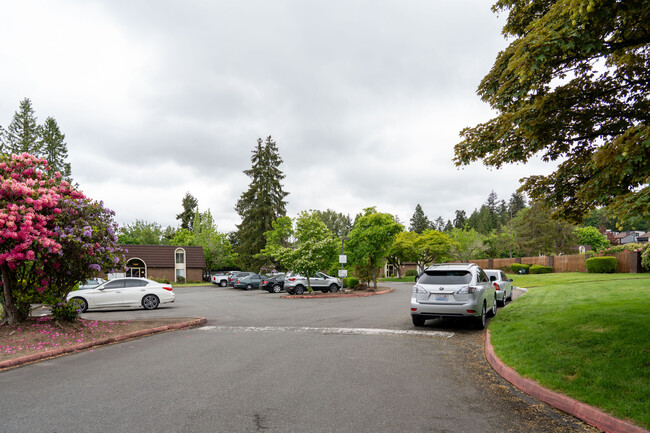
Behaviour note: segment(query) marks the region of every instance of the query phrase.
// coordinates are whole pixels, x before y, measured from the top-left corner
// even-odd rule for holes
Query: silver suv
[[[417,326],[424,326],[426,319],[464,317],[472,319],[478,329],[484,329],[486,325],[486,318],[488,314],[494,316],[497,312],[497,301],[494,287],[490,282],[485,272],[476,264],[459,263],[455,264],[443,264],[430,266],[421,275],[412,291],[411,302],[411,313],[413,324]]]
[[[309,284],[313,290],[319,290],[323,292],[337,292],[342,287],[342,283],[340,279],[328,275],[320,272],[317,272],[309,276]],[[289,273],[285,275],[284,284],[284,289],[290,294],[294,294],[302,295],[306,289],[307,291],[308,282],[306,277],[296,273]]]

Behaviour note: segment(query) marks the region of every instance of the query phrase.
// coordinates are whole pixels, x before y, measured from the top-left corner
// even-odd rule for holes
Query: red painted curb
[[[630,422],[616,418],[596,408],[559,393],[546,389],[533,380],[521,377],[515,370],[503,363],[495,353],[491,341],[490,333],[487,329],[485,339],[485,355],[488,362],[499,375],[527,394],[547,403],[592,425],[608,433],[650,433],[650,432]]]
[[[377,295],[389,293],[393,291],[393,287],[387,290],[370,293],[356,294],[335,294],[337,293],[331,294],[307,295],[284,295],[280,298],[287,299],[302,299],[325,298],[332,298],[355,297],[364,297]]]
[[[54,350],[35,354],[0,362],[0,370],[8,368],[20,366],[29,363],[59,356],[64,354],[78,351],[94,347],[122,341],[156,333],[198,326],[207,323],[207,318],[196,318],[186,322],[182,322],[133,332],[113,337],[107,337],[102,339],[81,343],[74,345],[58,348]]]

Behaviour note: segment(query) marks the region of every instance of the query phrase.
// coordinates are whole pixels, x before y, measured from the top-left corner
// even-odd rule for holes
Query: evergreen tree
[[[181,221],[181,229],[184,229],[192,231],[193,223],[198,204],[198,200],[194,197],[193,197],[188,191],[182,200],[183,211],[175,217],[176,219]]]
[[[413,215],[410,221],[411,222],[410,231],[420,234],[425,230],[429,229],[431,227],[431,223],[427,217],[424,213],[420,204],[417,204]]]
[[[39,147],[42,152],[42,157],[48,161],[48,173],[60,172],[64,178],[69,180],[71,175],[71,169],[70,164],[66,162],[68,155],[67,146],[64,141],[65,137],[61,132],[55,119],[49,116],[40,130],[40,134]]]
[[[520,193],[516,192],[512,194],[508,204],[508,208],[511,218],[514,218],[520,210],[526,208],[526,201],[524,195]]]
[[[326,211],[319,211],[317,210],[313,212],[327,227],[334,234],[338,237],[347,236],[352,227],[352,221],[349,215],[344,215],[328,208]]]
[[[465,211],[463,210],[456,210],[455,213],[455,218],[453,222],[454,227],[459,229],[463,229],[467,222],[467,216]]]
[[[235,209],[243,221],[237,227],[237,238],[239,243],[237,249],[241,264],[245,269],[258,270],[263,264],[263,258],[254,256],[259,254],[266,244],[265,232],[272,230],[274,221],[278,218],[286,215],[286,202],[284,198],[289,194],[283,190],[281,181],[285,176],[279,168],[282,161],[276,144],[269,135],[264,143],[260,137],[251,157],[252,167],[243,172],[251,178],[248,190],[241,195],[236,205]]]
[[[40,156],[42,155],[39,143],[39,137],[40,129],[36,122],[36,120],[30,99],[26,98],[20,102],[19,110],[15,112],[13,119],[8,128],[6,134],[6,149],[3,149],[9,154],[19,154],[25,152],[29,153],[35,156]]]
[[[441,215],[431,224],[430,228],[434,230],[436,230],[440,232],[443,232],[445,228],[445,222]]]
[[[450,232],[454,227],[451,221],[452,220],[447,220],[447,222],[444,228],[444,232]]]

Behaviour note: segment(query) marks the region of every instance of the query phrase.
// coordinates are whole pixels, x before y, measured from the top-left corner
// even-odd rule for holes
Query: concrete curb
[[[287,299],[298,299],[302,298],[306,299],[321,298],[332,298],[355,297],[363,297],[379,295],[389,293],[395,290],[393,288],[389,288],[389,289],[381,291],[369,293],[356,294],[338,293],[329,293],[314,295],[284,295],[280,298]]]
[[[487,329],[485,340],[485,355],[488,362],[499,375],[527,394],[580,419],[608,433],[650,433],[650,432],[628,421],[618,419],[596,408],[559,393],[546,389],[533,380],[522,377],[513,369],[501,361],[495,353],[491,341],[490,333]]]
[[[54,350],[35,354],[0,362],[0,370],[16,367],[29,363],[60,356],[69,353],[87,349],[93,347],[114,343],[162,332],[199,326],[207,323],[207,318],[199,317],[185,322],[181,322],[149,329],[145,329],[113,337],[109,337],[73,345],[58,348]]]

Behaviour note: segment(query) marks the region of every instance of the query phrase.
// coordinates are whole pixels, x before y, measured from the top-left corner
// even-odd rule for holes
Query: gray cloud
[[[332,209],[353,215],[370,205],[396,214],[407,224],[418,202],[430,217],[452,218],[456,208],[470,212],[484,202],[493,188],[505,200],[518,186],[519,177],[545,168],[540,163],[490,172],[477,165],[459,171],[451,162],[460,129],[486,120],[493,114],[474,92],[505,42],[499,34],[503,21],[491,13],[489,5],[480,0],[448,2],[406,1],[309,1],[171,2],[95,0],[91,2],[11,0],[0,18],[0,36],[13,42],[0,47],[0,56],[6,66],[0,70],[0,125],[8,124],[22,97],[30,97],[40,121],[53,115],[66,135],[74,178],[86,193],[115,209],[119,223],[129,223],[137,218],[175,226],[183,195],[188,191],[198,198],[201,209],[210,208],[222,230],[233,230],[239,219],[232,207],[249,182],[242,172],[250,166],[250,153],[259,137],[273,136],[280,148],[291,216],[305,209]]]

